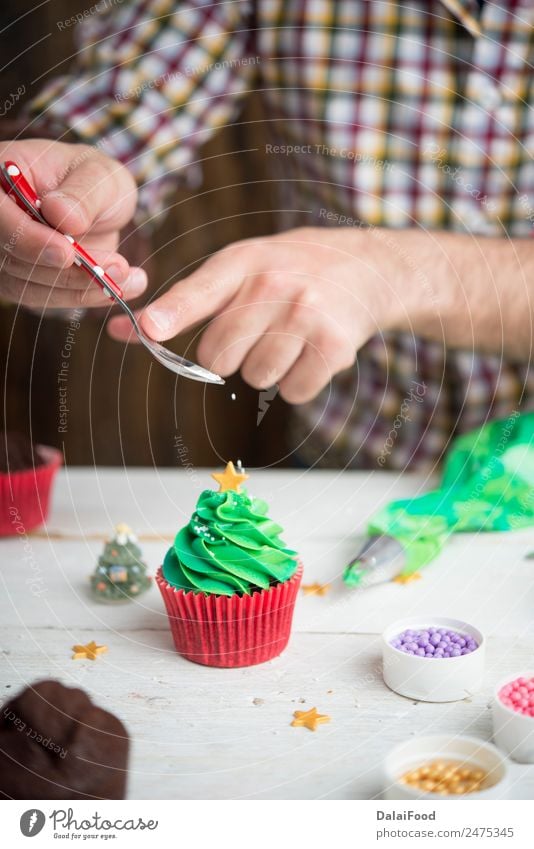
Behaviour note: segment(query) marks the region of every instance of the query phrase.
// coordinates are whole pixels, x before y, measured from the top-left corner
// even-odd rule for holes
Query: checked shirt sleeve
[[[194,161],[197,149],[219,128],[234,120],[254,73],[257,60],[251,53],[254,34],[250,27],[250,4],[241,0],[207,2],[203,0],[100,0],[98,13],[77,25],[77,59],[69,73],[52,81],[30,105],[33,135],[39,134],[97,145],[103,152],[123,162],[133,174],[140,188],[139,220],[148,220],[162,211],[168,195],[195,170],[187,169]]]

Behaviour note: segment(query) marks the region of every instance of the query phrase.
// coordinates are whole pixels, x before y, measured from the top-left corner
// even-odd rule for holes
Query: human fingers
[[[57,287],[64,289],[86,289],[90,280],[87,273],[75,265],[63,270],[50,268],[36,264],[32,264],[7,256],[2,264],[0,273],[24,281],[37,283],[43,286]],[[127,279],[130,272],[130,267],[126,259],[119,254],[106,251],[91,250],[91,254],[97,265],[103,268],[115,282],[120,285]]]
[[[72,247],[62,234],[38,222],[33,221],[30,216],[18,207],[12,199],[0,191],[0,253],[33,264],[38,264],[54,268],[68,267],[74,260],[74,252]]]
[[[311,401],[331,380],[336,373],[354,365],[355,353],[342,331],[337,334],[333,332],[325,333],[324,331],[308,341],[294,365],[279,383],[280,394],[283,399],[292,404],[301,404]]]
[[[241,374],[246,383],[258,390],[269,388],[280,382],[296,363],[303,349],[305,342],[304,338],[282,331],[269,329],[249,352],[241,367]]]
[[[89,231],[98,232],[121,229],[132,217],[136,206],[137,191],[134,179],[122,164],[104,155],[92,148],[88,148],[88,156],[83,156],[85,146],[70,146],[72,150],[70,162],[66,162],[62,176],[53,189],[44,193],[41,208],[42,214],[52,227],[56,227],[62,231],[76,235]]]
[[[81,288],[63,288],[25,281],[7,275],[1,279],[0,288],[0,294],[3,299],[29,307],[60,308],[109,306],[113,303],[97,286],[89,281],[85,289]],[[121,286],[125,299],[132,299],[138,297],[145,289],[147,284],[145,271],[135,268]]]

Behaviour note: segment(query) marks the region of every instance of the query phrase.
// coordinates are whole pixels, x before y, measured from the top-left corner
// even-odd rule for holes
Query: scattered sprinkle
[[[95,641],[92,641],[85,645],[74,645],[72,649],[74,653],[72,657],[73,660],[86,659],[95,660],[99,655],[108,651],[107,646],[103,645],[97,645]]]
[[[330,584],[326,584],[322,585],[317,582],[306,585],[302,585],[301,589],[305,595],[313,595],[324,596],[329,592],[330,588]]]
[[[406,575],[401,574],[393,578],[393,582],[403,585],[406,585],[415,581],[420,580],[422,576],[419,572],[415,572],[410,574]]]
[[[315,707],[307,711],[294,711],[294,719],[291,723],[291,726],[296,727],[306,727],[311,731],[315,731],[320,723],[322,724],[330,722],[330,716],[318,714],[317,710]]]

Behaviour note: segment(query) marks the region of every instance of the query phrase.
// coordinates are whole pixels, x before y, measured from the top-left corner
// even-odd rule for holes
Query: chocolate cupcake
[[[85,692],[80,689],[66,687],[57,681],[45,680],[27,688],[2,707],[0,717],[0,799],[120,799],[125,798],[129,741],[128,732],[118,718],[93,704]]]
[[[33,445],[30,440],[20,434],[0,431],[0,536],[12,536],[25,533],[41,525],[46,519],[48,515],[51,488],[53,479],[62,461],[62,454],[56,449],[39,445]]]

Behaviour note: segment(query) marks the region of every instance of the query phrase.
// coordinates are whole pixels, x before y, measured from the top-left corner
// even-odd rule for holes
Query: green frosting
[[[267,517],[268,506],[264,501],[250,497],[246,492],[205,490],[199,497],[196,509],[189,524],[179,531],[164,560],[163,575],[169,584],[177,588],[218,595],[249,595],[256,590],[269,588],[272,584],[287,581],[297,570],[297,553],[285,547],[279,536],[283,529]]]

